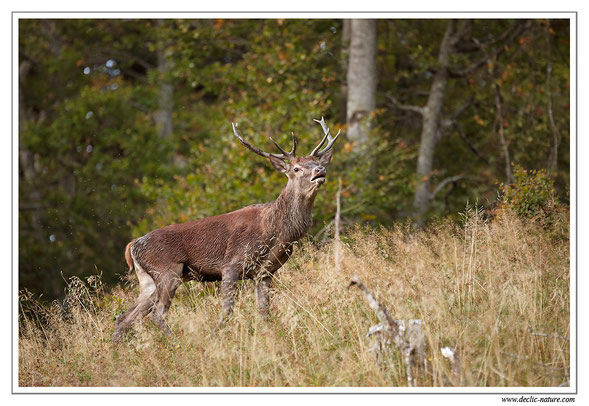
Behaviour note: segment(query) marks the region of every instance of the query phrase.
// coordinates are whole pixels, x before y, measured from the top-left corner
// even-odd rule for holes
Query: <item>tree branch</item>
[[[453,69],[449,69],[449,73],[452,78],[459,78],[467,76],[487,64],[489,60],[494,59],[502,53],[506,51],[505,46],[511,44],[516,38],[524,33],[531,25],[531,21],[526,21],[524,22],[516,22],[497,39],[485,42],[479,42],[474,36],[471,40],[474,45],[479,49],[484,49],[485,53],[484,57],[465,68],[460,70]],[[485,51],[491,46],[496,44],[500,44],[496,48],[489,52]]]
[[[401,104],[396,98],[389,94],[388,94],[384,96],[387,97],[391,102],[393,106],[401,110],[407,111],[411,111],[419,114],[422,115],[424,114],[424,107],[417,106],[413,105],[409,105]]]
[[[472,105],[475,97],[471,95],[468,100],[467,100],[457,109],[448,117],[441,117],[439,125],[440,123],[441,130],[445,130],[457,124],[456,120],[466,109]]]
[[[350,283],[347,287],[355,286],[359,288],[363,293],[369,305],[375,312],[380,322],[385,328],[387,332],[393,336],[397,334],[398,326],[393,319],[387,310],[382,304],[378,302],[374,296],[365,286],[361,281],[357,275],[353,275]]]
[[[462,105],[451,114],[450,118],[453,120],[457,119],[461,114],[473,104],[475,98],[472,94]]]
[[[470,141],[464,132],[461,125],[457,122],[454,122],[454,124],[460,137],[466,144],[471,151],[481,160],[486,164],[488,165],[490,164],[488,160],[483,156],[482,155]]]
[[[430,195],[430,200],[433,200],[437,193],[441,191],[447,184],[455,182],[466,177],[462,174],[459,175],[457,175],[450,177],[448,177],[441,181]]]

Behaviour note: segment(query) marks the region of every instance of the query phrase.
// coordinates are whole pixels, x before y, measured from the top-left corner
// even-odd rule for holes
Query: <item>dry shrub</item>
[[[496,222],[485,222],[477,210],[468,210],[461,225],[443,221],[420,232],[403,225],[388,229],[356,228],[347,233],[339,273],[334,265],[332,243],[317,247],[309,241],[301,243],[295,254],[274,279],[271,305],[272,317],[265,323],[257,314],[252,282],[241,283],[233,317],[223,328],[216,330],[220,312],[219,286],[215,283],[190,283],[179,289],[167,319],[175,335],[169,339],[147,321],[137,324],[121,346],[115,348],[110,341],[114,317],[133,304],[137,294],[137,286],[105,292],[97,281],[71,280],[65,304],[40,305],[27,294],[21,296],[19,322],[19,385],[24,386],[406,386],[406,376],[401,356],[393,348],[379,366],[368,350],[372,342],[366,336],[369,326],[378,322],[358,291],[346,289],[352,274],[357,274],[397,319],[421,318],[425,323],[428,367],[418,378],[418,386],[441,386],[455,384],[448,361],[441,356],[440,347],[456,347],[461,357],[460,379],[463,386],[555,386],[567,381],[570,363],[569,337],[569,239],[552,237],[542,226],[505,212]]]

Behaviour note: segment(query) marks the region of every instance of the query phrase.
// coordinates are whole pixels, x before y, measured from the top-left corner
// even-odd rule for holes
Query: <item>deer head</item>
[[[321,125],[324,135],[321,141],[313,150],[310,155],[302,157],[297,157],[296,152],[297,142],[296,137],[292,133],[292,148],[290,152],[286,152],[276,141],[270,137],[271,140],[281,153],[267,153],[253,146],[243,138],[237,129],[237,123],[232,123],[234,135],[242,144],[253,152],[259,155],[269,159],[276,170],[286,175],[288,179],[288,183],[287,188],[291,188],[296,195],[312,199],[314,198],[320,186],[325,182],[326,168],[329,164],[333,153],[333,146],[339,135],[341,130],[333,137],[322,116],[321,120],[313,120]],[[326,141],[327,145],[321,150]]]

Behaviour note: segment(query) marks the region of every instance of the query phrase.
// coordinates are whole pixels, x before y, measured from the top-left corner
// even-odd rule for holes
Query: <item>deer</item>
[[[269,160],[273,167],[287,176],[287,183],[274,201],[263,204],[253,204],[229,213],[182,223],[169,225],[152,231],[128,243],[125,249],[125,259],[129,267],[129,272],[135,270],[139,283],[140,293],[134,305],[116,318],[112,342],[118,344],[135,321],[149,315],[149,319],[167,335],[172,333],[164,318],[170,307],[177,288],[184,282],[195,280],[203,282],[220,281],[222,309],[220,326],[232,315],[238,280],[253,279],[255,286],[258,311],[264,320],[268,320],[271,282],[275,273],[286,263],[293,251],[293,244],[304,236],[312,225],[312,210],[315,198],[321,185],[326,182],[326,169],[332,158],[334,144],[342,129],[333,137],[323,118],[315,121],[321,125],[324,135],[319,143],[308,156],[296,156],[297,139],[292,132],[292,149],[287,153],[271,136],[270,139],[281,153],[268,153],[252,145],[241,136],[236,123],[232,123],[233,132],[238,141],[249,150]]]

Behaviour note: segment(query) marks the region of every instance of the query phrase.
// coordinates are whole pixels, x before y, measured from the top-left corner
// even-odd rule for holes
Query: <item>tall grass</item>
[[[440,347],[456,347],[460,355],[462,386],[556,386],[567,381],[570,363],[569,334],[569,245],[567,220],[558,223],[559,229],[547,233],[543,226],[507,215],[492,223],[484,221],[477,212],[468,212],[461,226],[442,221],[420,232],[404,225],[389,229],[354,228],[347,234],[338,272],[333,264],[333,244],[317,245],[304,241],[274,280],[270,319],[267,323],[258,316],[252,282],[241,283],[233,317],[217,331],[220,310],[219,285],[214,283],[191,283],[180,287],[167,318],[174,335],[168,339],[147,320],[138,324],[118,348],[111,343],[114,317],[133,304],[138,290],[136,285],[105,291],[96,276],[87,281],[71,279],[65,303],[42,306],[26,293],[21,294],[19,321],[19,386],[28,386],[362,386],[405,386],[407,382],[402,357],[392,348],[378,365],[369,350],[372,340],[366,336],[368,327],[378,322],[359,291],[347,288],[352,274],[357,274],[396,319],[420,318],[425,322],[427,370],[416,378],[419,386],[441,386],[455,384],[449,362],[441,356]]]

